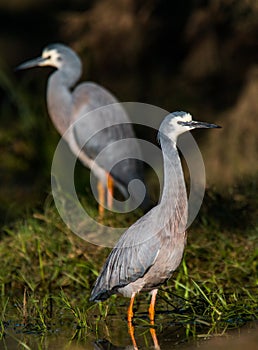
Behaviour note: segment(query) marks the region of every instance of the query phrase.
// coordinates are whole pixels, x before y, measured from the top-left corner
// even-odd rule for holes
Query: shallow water
[[[117,316],[108,318],[107,322],[101,321],[95,321],[95,327],[84,327],[80,329],[77,325],[63,322],[57,322],[52,324],[51,329],[41,332],[35,326],[29,325],[26,326],[12,322],[5,323],[5,336],[0,341],[0,349],[6,349],[10,350],[19,349],[28,349],[56,350],[60,349],[79,350],[83,349],[102,350],[134,349],[132,340],[129,334],[126,320],[118,319]],[[252,322],[239,329],[228,330],[220,334],[214,334],[209,337],[205,331],[201,334],[200,328],[194,338],[192,335],[193,325],[188,324],[182,325],[171,324],[163,322],[155,324],[158,344],[161,350],[180,349],[188,350],[197,349],[226,349],[242,350],[245,346],[250,350],[258,350],[258,322]],[[135,339],[138,349],[155,349],[154,344],[149,325],[141,320],[136,320],[136,324],[134,328]]]

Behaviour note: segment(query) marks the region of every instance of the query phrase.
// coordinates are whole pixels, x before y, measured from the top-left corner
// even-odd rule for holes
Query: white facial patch
[[[190,113],[184,113],[186,114],[182,117],[182,121],[183,121],[187,122],[192,121],[192,117]]]
[[[175,112],[177,113],[172,113],[174,114],[174,118],[171,119],[169,123],[171,125],[177,125],[175,126],[179,125],[176,123],[181,122],[188,122],[192,121],[192,117],[190,113]]]
[[[167,134],[171,139],[176,140],[179,135],[187,131],[192,129],[193,127],[186,125],[184,125],[184,123],[188,123],[192,121],[192,115],[189,113],[181,111],[177,112],[173,112],[172,115],[169,116],[173,117],[169,120],[169,124],[171,125],[172,129],[167,131]]]
[[[42,58],[46,59],[39,65],[44,66],[52,66],[58,68],[60,68],[62,64],[62,60],[60,60],[61,57],[59,52],[55,49],[51,49],[53,50],[44,50],[42,54]]]

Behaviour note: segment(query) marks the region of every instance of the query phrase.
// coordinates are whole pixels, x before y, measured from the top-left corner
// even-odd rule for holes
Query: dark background
[[[207,174],[207,184],[221,190],[234,187],[236,183],[249,183],[256,176],[258,169],[257,161],[258,79],[258,0],[215,0],[203,1],[191,0],[181,1],[147,0],[99,0],[95,1],[79,0],[7,0],[0,2],[0,102],[1,121],[0,126],[0,206],[1,222],[12,220],[20,211],[35,205],[41,206],[50,191],[50,169],[52,157],[59,137],[47,115],[45,100],[45,92],[48,75],[52,72],[51,68],[37,68],[23,72],[14,72],[14,67],[26,60],[40,55],[43,47],[50,43],[62,42],[72,47],[82,58],[84,70],[82,79],[95,81],[109,89],[122,101],[135,101],[149,103],[171,111],[184,110],[190,111],[196,119],[218,123],[224,128],[218,132],[195,133],[203,155]]]

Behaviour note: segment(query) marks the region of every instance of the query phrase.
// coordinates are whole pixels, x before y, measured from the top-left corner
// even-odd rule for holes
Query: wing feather
[[[143,170],[142,163],[136,160],[140,158],[141,152],[129,119],[125,111],[121,105],[113,95],[105,89],[94,83],[82,83],[73,92],[74,117],[76,122],[73,130],[75,139],[80,149],[83,149],[87,156],[93,160],[98,156],[97,162],[100,167],[109,170],[110,165],[118,164],[111,171],[112,176],[126,187],[131,180],[137,178],[143,181]],[[126,146],[119,148],[115,142],[126,139]],[[121,164],[116,161],[123,158]],[[104,106],[109,106],[106,108],[99,108]]]
[[[159,232],[154,234],[153,229],[149,223],[148,217],[154,211],[152,210],[145,215],[144,220],[140,219],[123,234],[117,244],[111,252],[104,265],[96,282],[91,295],[91,300],[104,300],[112,294],[116,293],[118,289],[144,276],[149,269],[154,263],[160,250],[160,246],[161,244]],[[141,234],[145,232],[144,236],[139,237],[139,231]]]
[[[134,137],[134,133],[128,117],[125,111],[114,96],[108,91],[102,87],[94,83],[82,83],[73,91],[74,118],[73,122],[77,121],[74,128],[74,132],[77,140],[80,147],[85,147],[88,155],[93,159],[96,157],[105,146],[117,140]],[[101,107],[112,105],[104,109]],[[89,113],[89,112],[94,111],[96,112]]]

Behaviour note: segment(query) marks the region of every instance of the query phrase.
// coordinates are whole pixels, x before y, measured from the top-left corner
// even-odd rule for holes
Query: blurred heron
[[[82,64],[77,54],[70,48],[62,44],[52,44],[44,48],[41,56],[26,62],[18,66],[17,70],[40,66],[51,66],[57,70],[49,76],[47,87],[47,101],[48,111],[54,125],[60,134],[64,136],[70,148],[75,155],[79,155],[81,162],[92,171],[98,180],[99,210],[102,215],[105,198],[105,189],[107,189],[107,207],[112,208],[113,188],[114,184],[126,198],[128,194],[128,184],[136,178],[143,182],[143,169],[141,161],[137,161],[140,151],[138,143],[128,117],[121,105],[117,105],[117,99],[108,91],[102,87],[92,82],[85,82],[78,85],[75,89],[70,91],[81,76]],[[140,202],[138,188],[132,188],[131,195],[133,200]],[[118,147],[107,147],[122,139],[130,140],[124,145],[120,143]],[[149,206],[149,200],[146,194],[141,206],[145,209]],[[106,109],[100,109],[91,115],[87,113],[107,105],[113,105]],[[105,156],[95,162],[94,159],[105,149]],[[128,157],[128,152],[133,154],[136,158]]]
[[[158,287],[170,278],[181,262],[186,242],[186,229],[188,208],[185,183],[180,160],[176,145],[178,136],[186,131],[198,128],[219,128],[219,126],[203,122],[193,121],[191,114],[184,112],[175,112],[168,115],[161,124],[159,131],[159,135],[164,161],[164,186],[160,203],[125,231],[107,259],[97,279],[91,294],[90,301],[102,301],[114,294],[120,294],[131,299],[127,316],[129,327],[132,333],[133,304],[136,294],[143,290],[152,293],[149,311],[150,322],[154,322],[155,303]],[[154,342],[158,343],[154,334],[153,336]]]

